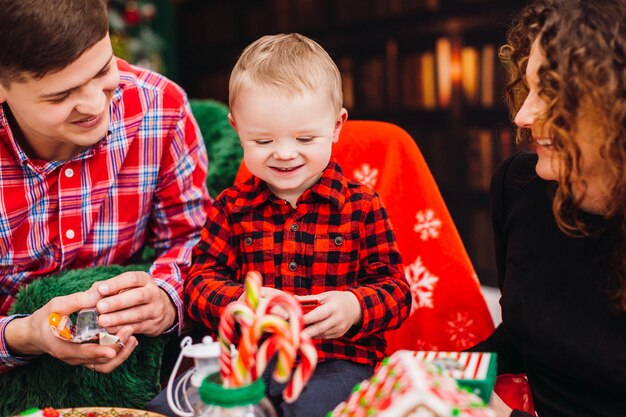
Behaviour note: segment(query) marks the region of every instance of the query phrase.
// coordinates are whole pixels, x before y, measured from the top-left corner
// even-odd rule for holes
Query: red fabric
[[[398,330],[386,332],[389,354],[398,349],[458,351],[470,347],[493,332],[493,323],[483,297],[474,270],[436,184],[416,144],[407,132],[395,125],[383,122],[369,121],[347,121],[342,129],[339,141],[332,152],[348,178],[356,179],[377,190],[387,210],[394,229],[405,266],[405,274],[410,285],[413,297],[413,307],[411,315]],[[235,183],[245,180],[250,174],[242,163]]]
[[[498,376],[495,384],[494,391],[504,402],[506,404],[513,409],[519,410],[531,414],[535,414],[534,404],[528,381],[525,374],[503,374]]]

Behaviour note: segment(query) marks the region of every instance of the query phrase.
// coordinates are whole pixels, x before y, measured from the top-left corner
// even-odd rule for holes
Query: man
[[[176,85],[157,74],[130,66],[113,55],[108,29],[107,8],[104,0],[0,0],[0,71],[0,335],[0,373],[26,363],[31,356],[47,353],[69,364],[85,366],[97,372],[110,372],[127,359],[138,342],[131,334],[157,335],[183,329],[182,279],[188,267],[191,249],[199,236],[209,198],[205,183],[207,156],[197,124],[193,118],[184,92]],[[19,289],[31,281],[62,270],[132,262],[148,243],[156,249],[157,257],[148,273],[134,270],[96,284],[88,291],[55,298],[30,316],[6,316]],[[93,305],[98,309],[100,325],[120,337],[121,343],[111,346],[70,343],[55,337],[48,326],[49,313],[68,314]]]

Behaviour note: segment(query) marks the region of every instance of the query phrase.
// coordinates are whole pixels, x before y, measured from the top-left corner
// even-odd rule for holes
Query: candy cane
[[[258,345],[258,340],[256,339],[253,331],[251,331],[252,325],[242,331],[242,335],[237,350],[238,350],[238,354],[234,361],[231,375],[230,375],[232,386],[243,386],[251,383],[253,379],[252,374],[255,364],[256,353]]]
[[[317,364],[317,353],[316,349],[308,335],[302,334],[300,349],[301,360],[283,393],[283,397],[287,403],[292,403],[297,399],[305,385],[311,377]]]
[[[300,343],[300,337],[304,324],[301,306],[293,296],[286,293],[274,293],[261,303],[259,305],[257,311],[257,315],[264,316],[271,313],[272,309],[277,306],[278,306],[287,312],[289,317],[289,325],[291,328],[291,332],[294,343],[294,346],[298,347]]]
[[[254,320],[254,312],[245,304],[238,302],[233,302],[228,304],[221,315],[218,332],[218,339],[221,348],[219,360],[220,364],[220,373],[222,380],[227,387],[231,384],[232,367],[231,346],[234,342],[235,336],[235,324],[239,323],[242,329],[251,326]]]
[[[256,376],[261,375],[269,362],[274,356],[278,352],[275,370],[273,374],[275,380],[282,383],[287,381],[290,375],[296,357],[298,346],[294,343],[294,339],[289,325],[285,319],[274,315],[269,314],[260,317],[255,324],[254,329],[256,339],[260,339],[263,333],[270,333],[272,334],[268,339],[264,341],[257,353],[257,362],[260,366],[256,366]]]
[[[250,271],[246,274],[246,278],[244,284],[244,288],[245,294],[244,299],[246,303],[251,309],[256,310],[260,300],[260,289],[262,285],[262,278],[261,274],[257,271]]]
[[[283,395],[287,402],[295,401],[310,378],[317,362],[317,352],[310,338],[302,333],[304,325],[301,307],[294,297],[285,293],[275,293],[264,299],[260,298],[262,278],[261,274],[255,271],[251,271],[246,274],[243,301],[235,301],[228,305],[220,318],[219,333],[219,340],[221,348],[220,359],[220,373],[225,386],[240,386],[251,383],[261,375],[273,357],[277,357],[273,378],[282,383],[289,381]],[[238,356],[232,359],[230,346],[234,341],[237,322],[240,326],[241,336],[238,346]],[[289,316],[288,320],[271,313],[275,307],[283,308]],[[298,354],[299,352],[302,360],[291,374]],[[259,341],[268,333],[270,334],[259,347]]]

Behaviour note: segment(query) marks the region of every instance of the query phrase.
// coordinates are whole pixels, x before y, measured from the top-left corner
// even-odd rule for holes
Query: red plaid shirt
[[[126,263],[148,243],[156,249],[158,257],[149,271],[159,286],[166,291],[178,308],[179,324],[184,314],[182,303],[182,276],[188,269],[193,248],[205,219],[209,196],[206,188],[207,156],[200,132],[189,107],[185,93],[176,85],[157,74],[133,67],[118,59],[121,81],[114,95],[110,109],[111,121],[107,136],[67,162],[31,160],[14,139],[4,109],[0,106],[0,283],[0,373],[25,362],[10,355],[6,348],[4,329],[13,316],[6,316],[19,289],[37,278],[67,269]]]
[[[363,322],[338,339],[315,340],[320,360],[339,359],[372,365],[384,357],[385,341],[382,332],[397,327],[408,316],[411,303],[410,290],[402,272],[401,259],[386,212],[378,195],[370,188],[345,178],[337,164],[332,160],[320,180],[300,197],[296,208],[271,193],[266,184],[255,177],[242,184],[233,186],[221,193],[209,211],[207,223],[201,233],[201,239],[193,252],[192,268],[185,282],[185,299],[189,316],[215,333],[219,318],[227,304],[239,298],[243,291],[242,281],[249,270],[258,270],[264,275],[263,285],[298,295],[318,294],[329,290],[345,290],[355,293],[363,312]]]

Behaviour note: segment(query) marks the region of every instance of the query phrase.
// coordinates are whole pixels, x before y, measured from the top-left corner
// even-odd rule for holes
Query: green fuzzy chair
[[[30,364],[0,375],[0,417],[10,416],[33,407],[44,407],[65,408],[83,406],[104,406],[140,408],[162,390],[161,382],[169,375],[161,375],[163,357],[168,341],[176,343],[173,336],[167,335],[151,338],[138,335],[139,344],[129,359],[110,374],[99,374],[80,366],[71,366],[48,355],[42,355],[33,359]],[[227,120],[228,109],[224,104],[211,100],[191,100],[190,103],[203,135],[209,156],[209,168],[207,178],[207,185],[213,197],[232,184],[242,157],[242,152],[237,135]],[[56,275],[40,279],[21,289],[10,313],[31,313],[42,306],[54,297],[88,289],[94,282],[110,278],[128,270],[147,270],[153,253],[148,247],[144,254],[145,265],[120,266],[116,265],[78,270],[68,270]],[[175,350],[169,354],[169,362],[179,354]]]
[[[215,197],[223,190],[232,185],[236,176],[243,154],[236,131],[231,127],[227,117],[229,109],[223,104],[213,100],[197,100],[189,100],[193,113],[197,120],[204,139],[209,157],[207,184],[211,196]]]

